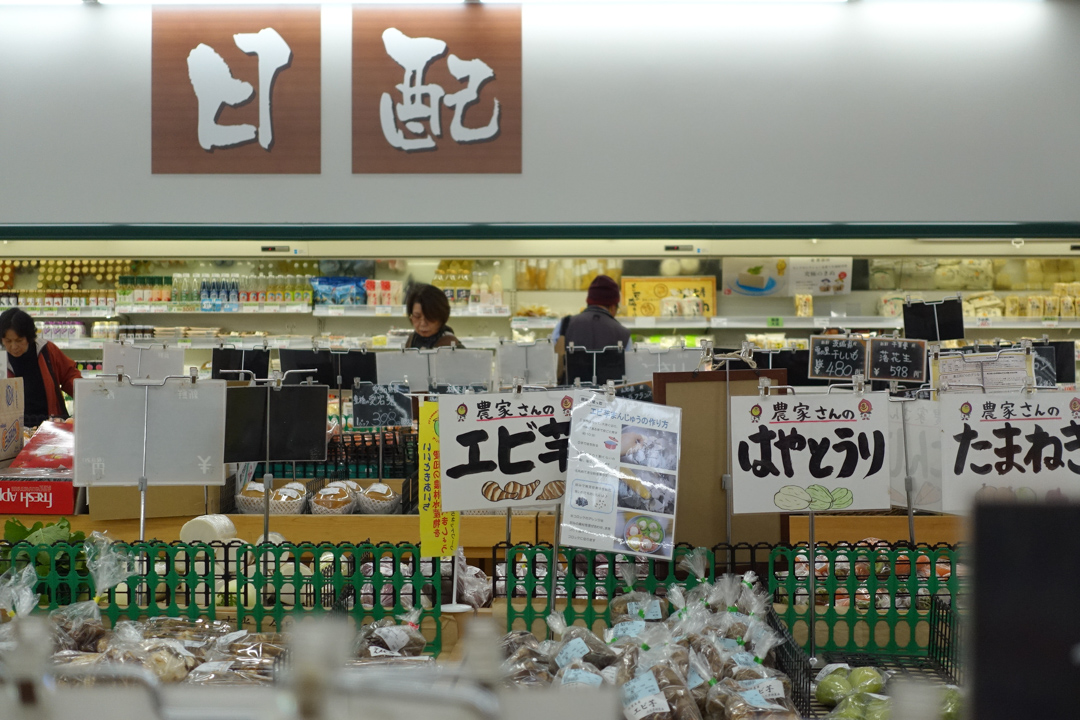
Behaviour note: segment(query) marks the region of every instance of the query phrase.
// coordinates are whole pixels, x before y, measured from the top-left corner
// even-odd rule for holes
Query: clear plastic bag
[[[357,649],[356,657],[392,657],[396,656],[409,657],[421,655],[427,646],[427,640],[419,630],[420,609],[414,609],[397,617],[401,624],[395,623],[388,617],[367,626]]]
[[[107,632],[102,624],[99,603],[111,589],[134,574],[134,562],[129,552],[116,546],[110,538],[95,531],[84,543],[84,549],[87,567],[94,582],[95,595],[92,600],[73,604],[53,611],[50,616],[58,631],[62,648],[89,652],[101,652],[104,648]]]
[[[559,669],[555,677],[554,684],[563,687],[598,687],[604,683],[604,679],[599,670],[591,664],[579,658],[568,663]]]
[[[101,656],[102,662],[134,665],[138,665],[149,671],[162,682],[173,683],[183,681],[190,671],[201,663],[179,640],[168,638],[148,638],[144,636],[145,626],[141,623],[129,621],[120,621],[115,627],[104,652]]]
[[[455,558],[456,568],[456,580],[458,595],[458,600],[474,608],[485,608],[492,600],[492,589],[490,580],[482,570],[467,563],[463,549],[459,547]]]
[[[504,635],[500,642],[500,646],[504,659],[512,656],[517,652],[519,648],[526,647],[534,649],[538,648],[539,642],[535,636],[530,632],[525,630],[515,630]]]
[[[187,684],[210,685],[249,685],[269,685],[273,684],[274,664],[273,659],[238,658],[229,660],[209,661],[194,668],[183,681]]]
[[[546,620],[559,643],[550,656],[553,672],[579,658],[601,670],[612,664],[615,659],[615,652],[597,636],[586,628],[578,626],[567,626],[565,619],[561,613],[551,613]]]
[[[678,566],[696,578],[698,584],[687,593],[687,599],[686,606],[691,607],[699,604],[707,606],[709,597],[713,589],[713,585],[707,580],[709,568],[708,550],[702,547],[698,547],[684,555]]]
[[[668,646],[669,652],[660,654],[657,662],[648,662],[655,656],[643,654],[639,664],[639,673],[634,679],[623,686],[624,715],[631,720],[701,720],[699,709],[686,683],[686,676],[678,671],[676,666],[679,662],[670,655],[684,649],[675,646]],[[652,691],[654,687],[658,689],[663,702]]]
[[[799,720],[800,715],[790,701],[785,696],[768,697],[758,688],[747,688],[730,680],[725,680],[710,688],[706,702],[706,712],[708,717],[724,718],[726,720]]]
[[[666,617],[663,604],[659,598],[649,593],[635,590],[634,586],[636,582],[636,566],[632,563],[626,563],[619,568],[619,574],[626,589],[625,594],[616,597],[609,602],[609,609],[613,624],[630,620],[661,621]]]
[[[889,697],[882,695],[870,693],[855,693],[843,698],[825,718],[842,719],[857,718],[864,720],[889,720],[891,713],[891,701]]]

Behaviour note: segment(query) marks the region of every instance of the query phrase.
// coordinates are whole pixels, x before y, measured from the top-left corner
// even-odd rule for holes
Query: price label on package
[[[577,659],[584,657],[588,652],[588,647],[582,638],[575,638],[568,642],[556,656],[556,663],[560,668],[564,667]]]
[[[669,712],[669,705],[659,687],[652,671],[648,671],[625,683],[622,690],[623,698],[624,715],[629,720],[638,720],[650,715]]]

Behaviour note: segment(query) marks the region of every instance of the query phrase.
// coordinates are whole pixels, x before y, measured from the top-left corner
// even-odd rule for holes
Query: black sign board
[[[867,359],[867,339],[837,335],[833,336],[811,336],[810,345],[808,377],[818,379],[847,379],[856,374],[866,375]]]
[[[231,348],[214,348],[212,354],[212,378],[230,380],[251,380],[250,376],[245,373],[228,373],[222,374],[221,370],[246,370],[252,372],[256,378],[264,378],[269,376],[270,351],[266,349],[243,350]]]
[[[1004,572],[1004,568],[1020,569],[1026,578],[1038,578],[1038,594],[1045,598],[1080,598],[1080,573],[1068,569],[1068,559],[1080,555],[1080,505],[1074,503],[1032,504],[977,504],[974,514],[974,543],[970,555],[974,565],[973,631],[962,636],[974,638],[974,647],[965,655],[977,661],[969,717],[981,720],[1014,720],[1018,718],[1076,718],[1080,682],[1080,613],[1055,611],[1049,626],[1015,611],[1031,598],[1031,583],[1017,582],[1016,572]]]
[[[623,398],[645,402],[653,402],[652,382],[642,382],[615,387],[615,396]]]
[[[927,381],[927,357],[925,340],[912,339],[872,338],[869,341],[869,370],[868,379],[876,381],[897,381],[903,383],[923,383]]]
[[[1056,351],[1051,345],[1035,345],[1032,347],[1033,353],[1033,362],[1036,388],[1055,388],[1057,382]]]
[[[326,457],[326,437],[328,388],[323,385],[297,385],[268,390],[265,386],[231,387],[227,389],[226,406],[225,462],[290,461],[323,461]],[[267,404],[269,398],[269,405],[269,457],[267,451]]]
[[[377,383],[376,357],[374,352],[352,350],[347,352],[333,352],[332,356],[336,374],[342,378],[341,383],[343,388],[353,387],[356,381],[371,383]]]
[[[930,341],[950,340],[964,338],[964,325],[961,299],[957,298],[951,298],[935,303],[915,302],[905,304],[903,312],[904,324],[904,335],[908,338],[924,339]]]
[[[330,350],[301,350],[279,349],[280,364],[282,373],[294,370],[310,370],[314,372],[299,374],[295,373],[286,378],[285,384],[299,384],[306,381],[309,377],[313,379],[315,383],[325,385],[329,387],[336,387],[337,368]]]
[[[1076,349],[1074,341],[1051,341],[1048,344],[1055,349],[1055,357],[1056,377],[1058,383],[1071,384],[1076,383]]]
[[[565,355],[566,365],[566,385],[572,385],[575,379],[579,379],[583,383],[592,383],[595,374],[597,386],[604,386],[608,380],[613,380],[617,383],[622,383],[625,376],[625,353],[616,347],[609,347],[601,351],[588,351],[584,347],[576,346],[571,353],[568,348]]]
[[[379,385],[357,380],[353,388],[353,427],[386,427],[409,426],[412,421],[412,399],[408,392],[408,386],[401,384]]]

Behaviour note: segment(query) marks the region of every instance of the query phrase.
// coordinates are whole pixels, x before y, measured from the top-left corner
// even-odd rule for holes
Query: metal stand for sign
[[[602,354],[606,353],[608,350],[617,349],[620,353],[624,352],[624,347],[621,341],[615,346],[606,346],[599,350],[590,350],[577,346],[572,343],[568,344],[566,348],[567,356],[577,353],[583,352],[592,356],[592,372],[591,383],[594,387],[598,385],[597,364],[597,357]],[[569,367],[569,362],[567,359],[567,380],[571,382]],[[622,382],[626,383],[625,370],[625,364],[624,366]],[[573,381],[580,380],[576,376]]]
[[[904,448],[904,479],[909,535],[909,540],[912,547],[916,546],[916,538],[913,501],[914,493],[914,480],[910,472],[907,429],[906,422],[906,404],[917,399],[912,397],[903,397],[892,394],[898,392],[899,384],[896,380],[890,382],[890,392],[889,403],[900,403],[902,440]]]
[[[808,579],[809,609],[808,632],[810,655],[809,661],[812,667],[818,664],[816,656],[816,551],[815,528],[815,512],[811,508],[808,512]],[[770,378],[761,377],[759,381],[759,396],[763,398],[768,397],[773,389],[783,389],[795,395],[797,390],[791,385],[773,386]],[[729,501],[729,524],[731,515],[730,500]]]
[[[913,301],[910,295],[905,297],[905,306],[909,307],[917,303],[933,308],[935,337],[928,340],[939,342],[944,339],[954,339],[952,338],[942,338],[940,328],[939,318],[938,314],[940,306],[947,302],[953,302],[962,303],[962,297],[958,292],[955,297],[948,297],[938,301]]]
[[[137,482],[140,498],[139,531],[139,542],[145,542],[146,506],[146,500],[148,485],[147,472],[148,416],[149,394],[151,387],[163,387],[168,380],[183,379],[189,379],[192,385],[196,384],[198,379],[198,368],[192,367],[189,375],[172,375],[166,376],[157,382],[143,383],[135,383],[130,376],[123,373],[123,366],[118,366],[116,376],[117,384],[123,384],[125,380],[131,387],[143,387],[144,393],[142,428],[143,432],[142,441],[142,449],[141,472]]]
[[[497,379],[501,387],[520,379],[524,382],[546,388],[558,384],[557,369],[557,361],[554,346],[549,338],[530,342],[511,342],[501,338],[496,353]]]
[[[1022,340],[1019,349],[1003,349],[996,352],[992,358],[973,358],[969,355],[964,353],[942,353],[939,345],[934,345],[929,348],[930,360],[937,359],[940,367],[940,358],[959,358],[965,363],[979,365],[980,383],[949,383],[938,377],[931,378],[935,385],[935,390],[943,392],[957,388],[979,388],[982,392],[986,392],[985,366],[998,360],[1005,355],[1017,356],[1021,355],[1026,356],[1033,352],[1030,340]],[[996,387],[995,390],[1016,389],[1026,391],[1033,391],[1035,387],[1034,379],[1026,376],[1024,383],[1019,386],[1006,386]]]
[[[263,482],[264,491],[263,526],[263,542],[269,542],[270,501],[273,489],[273,475],[271,471],[271,449],[270,437],[271,431],[270,404],[272,391],[280,390],[286,377],[292,374],[315,373],[315,369],[292,369],[283,374],[278,371],[273,372],[269,378],[256,378],[253,372],[246,370],[223,370],[222,374],[250,375],[251,383],[264,382],[267,393],[265,420],[266,455]]]
[[[727,418],[726,456],[727,460],[725,471],[721,477],[721,489],[725,494],[726,516],[726,542],[732,543],[733,493],[733,432],[731,420],[730,367],[730,361],[735,360],[743,362],[753,369],[757,369],[757,363],[753,356],[754,347],[752,343],[744,342],[739,352],[733,353],[716,354],[710,346],[708,350],[712,358],[712,362],[719,360],[723,363],[725,372],[725,403]]]

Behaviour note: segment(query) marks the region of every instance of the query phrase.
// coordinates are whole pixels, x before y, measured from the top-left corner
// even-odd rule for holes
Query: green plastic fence
[[[599,623],[610,626],[611,618],[606,598],[612,598],[625,591],[625,586],[617,571],[617,567],[636,558],[609,552],[560,547],[560,564],[565,563],[569,571],[558,581],[569,599],[564,612],[567,624],[578,624],[593,628]],[[530,629],[536,632],[552,609],[550,596],[545,604],[528,601],[537,596],[538,589],[547,594],[550,588],[550,580],[546,575],[547,568],[551,566],[552,547],[548,545],[514,545],[507,550],[506,594],[507,598],[507,630]],[[680,580],[672,570],[692,548],[677,546],[674,551],[674,563],[647,559],[648,569],[646,577],[637,579],[634,589],[656,593],[657,589],[676,584],[692,589],[699,582],[693,575]],[[712,552],[708,551],[709,582],[714,579],[714,560]],[[669,568],[663,577],[657,576],[658,561]],[[515,595],[525,595],[524,604],[515,605]],[[602,607],[597,604],[597,592],[603,589]],[[598,571],[604,567],[603,577]]]
[[[824,572],[819,571],[815,581],[815,650],[810,650],[808,633],[810,613],[807,545],[779,546],[771,551],[769,566],[770,589],[778,603],[777,614],[810,654],[845,653],[904,655],[926,655],[928,646],[930,605],[934,596],[948,594],[955,599],[960,589],[961,578],[958,573],[959,550],[948,546],[924,546],[892,548],[887,546],[817,546],[817,561],[828,565]]]
[[[430,639],[426,651],[437,654],[442,650],[441,605],[441,566],[439,558],[422,561],[419,546],[406,544],[294,544],[266,545],[145,542],[118,545],[131,551],[137,572],[102,596],[102,615],[112,621],[160,616],[217,619],[230,618],[234,607],[236,626],[259,630],[288,627],[289,622],[305,616],[334,611],[351,616],[358,625],[406,612],[406,599],[421,610],[420,629]],[[35,563],[39,578],[40,608],[45,611],[94,597],[93,581],[85,567],[82,544],[20,545],[0,546],[0,572],[14,564],[18,569]],[[430,572],[422,572],[430,561]]]

